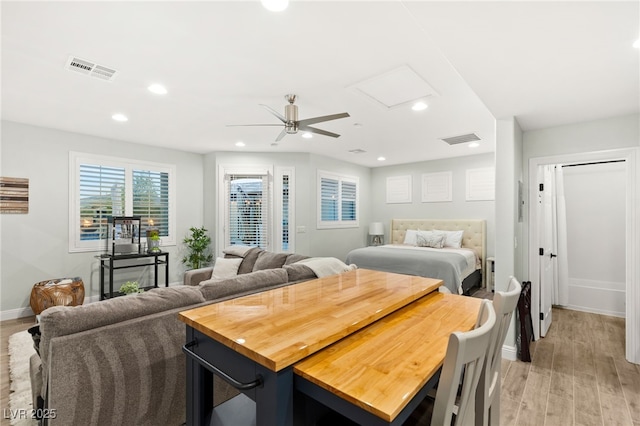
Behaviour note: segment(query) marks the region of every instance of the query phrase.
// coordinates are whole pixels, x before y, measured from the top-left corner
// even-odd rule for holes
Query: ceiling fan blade
[[[278,142],[282,140],[287,133],[286,132],[286,128],[284,128],[278,136],[275,141],[276,142]]]
[[[330,115],[315,117],[302,120],[298,121],[299,126],[308,125],[327,121],[350,117],[350,115],[346,112],[344,113],[334,114]]]
[[[283,125],[281,124],[232,124],[230,125],[226,125],[226,127],[237,127],[256,126],[277,126],[281,127]]]
[[[309,126],[303,126],[301,125],[298,127],[299,131],[308,132],[314,133],[327,136],[337,138],[341,136],[338,134],[319,129]]]
[[[281,114],[276,111],[267,105],[263,104],[258,104],[268,110],[271,113],[279,119],[284,123],[287,123],[287,121],[285,117]]]

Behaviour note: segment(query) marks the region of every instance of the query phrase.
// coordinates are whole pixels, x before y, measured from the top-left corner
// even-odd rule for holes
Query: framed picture
[[[466,201],[474,201],[495,200],[495,167],[487,167],[489,168],[469,169],[466,172]]]
[[[0,213],[4,213],[27,214],[29,205],[29,180],[26,178],[0,177]]]
[[[446,172],[430,173],[422,175],[422,202],[452,202],[452,174],[451,170]]]
[[[399,203],[412,203],[412,179],[411,175],[406,175],[402,176],[387,177],[386,188],[386,204]]]

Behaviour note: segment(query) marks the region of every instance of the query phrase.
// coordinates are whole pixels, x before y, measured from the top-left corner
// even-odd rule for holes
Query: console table
[[[145,289],[154,288],[158,288],[158,267],[163,264],[165,268],[165,287],[169,286],[169,252],[158,252],[156,253],[139,253],[112,255],[108,254],[99,255],[100,265],[100,300],[102,300],[120,295],[116,290],[114,295],[113,282],[113,274],[114,270],[151,266],[154,266],[154,287],[145,287]],[[122,261],[134,259],[150,259],[150,262],[120,265],[116,265]],[[109,279],[108,292],[105,293],[105,270],[107,270]]]

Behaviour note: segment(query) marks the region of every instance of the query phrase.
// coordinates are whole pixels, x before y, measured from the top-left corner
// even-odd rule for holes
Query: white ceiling
[[[268,12],[257,2],[6,2],[1,3],[2,35],[2,119],[103,137],[201,153],[216,151],[311,152],[373,167],[494,151],[494,119],[515,116],[525,131],[576,122],[640,112],[640,50],[631,46],[640,36],[640,2],[556,2],[292,1],[288,9],[279,13]],[[408,104],[388,109],[360,93],[353,85],[404,66],[412,68],[438,95],[426,98],[429,109],[414,113]],[[297,93],[300,119],[348,111],[351,117],[314,126],[343,135],[337,139],[317,135],[307,141],[300,134],[287,136],[276,146],[271,145],[280,131],[280,127],[226,127],[227,124],[278,123],[277,119],[257,104],[265,104],[283,113],[286,93]],[[106,82],[64,69],[65,61],[71,54],[118,70],[115,81]],[[464,146],[450,146],[438,139],[474,132],[483,139],[475,150]],[[152,82],[162,82],[170,92],[165,96],[153,95],[145,89]],[[130,121],[119,124],[110,118],[116,111],[126,114]],[[366,149],[364,154],[350,154],[349,149]],[[243,149],[234,146],[239,139],[247,144]],[[388,158],[382,163],[376,160],[379,155]]]

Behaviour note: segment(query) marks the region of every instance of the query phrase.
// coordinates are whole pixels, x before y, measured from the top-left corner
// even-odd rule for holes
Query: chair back
[[[496,316],[496,322],[491,334],[491,338],[486,356],[487,356],[476,394],[476,425],[498,424],[499,418],[499,412],[494,417],[490,423],[489,414],[489,410],[495,398],[499,398],[500,380],[500,368],[502,357],[502,347],[504,343],[506,335],[510,326],[512,316],[517,306],[522,287],[516,278],[510,275],[508,287],[506,292],[495,292],[493,303]]]
[[[483,368],[490,339],[496,320],[496,316],[492,304],[487,300],[483,300],[478,317],[478,327],[468,332],[455,332],[450,335],[445,358],[438,386],[431,423],[432,426],[450,426],[454,409],[458,389],[460,382],[460,377],[463,377],[462,386],[455,423],[456,426],[461,425],[469,414]]]

